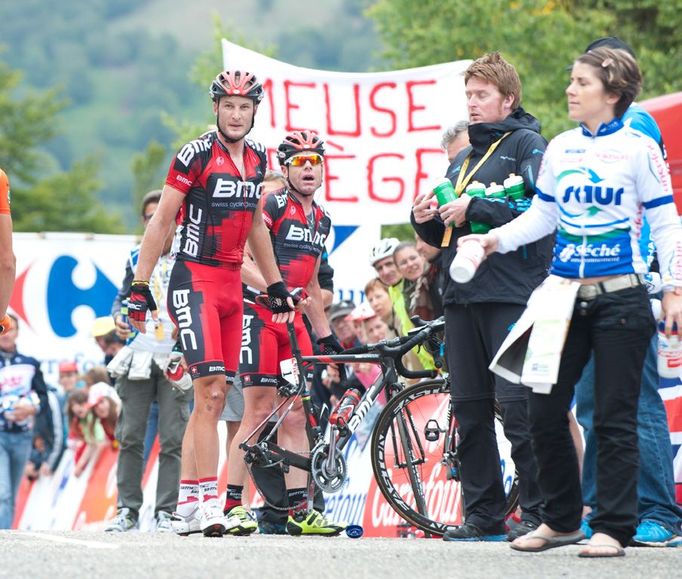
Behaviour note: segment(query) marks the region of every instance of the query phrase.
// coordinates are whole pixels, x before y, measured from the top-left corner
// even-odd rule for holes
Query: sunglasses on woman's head
[[[310,162],[312,166],[320,165],[323,161],[322,155],[316,154],[307,154],[305,155],[297,155],[292,157],[287,161],[287,165],[296,167],[300,167],[304,166],[306,162]]]

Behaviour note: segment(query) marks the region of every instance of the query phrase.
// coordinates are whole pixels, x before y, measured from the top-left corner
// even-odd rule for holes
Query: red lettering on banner
[[[391,127],[389,131],[385,132],[379,132],[375,127],[371,127],[371,132],[373,136],[380,137],[389,137],[395,134],[397,126],[397,120],[395,112],[390,109],[382,107],[376,104],[375,98],[377,93],[384,88],[389,88],[394,89],[397,87],[396,83],[390,82],[378,83],[371,91],[369,98],[371,107],[378,112],[384,113],[390,116],[391,120]]]
[[[355,83],[353,84],[353,88],[355,115],[355,129],[351,131],[335,130],[332,126],[331,112],[332,108],[330,96],[330,89],[329,84],[325,83],[323,84],[325,96],[326,111],[327,133],[330,136],[335,135],[352,137],[356,137],[360,136],[361,132],[360,101],[359,103],[359,84]],[[339,110],[344,110],[348,107],[339,107]]]
[[[435,130],[441,130],[441,125],[420,126],[422,127],[415,126],[413,118],[413,113],[422,110],[426,110],[425,106],[415,104],[413,92],[413,87],[420,85],[436,85],[436,80],[421,80],[419,81],[410,81],[406,82],[406,86],[408,99],[408,132]]]
[[[395,176],[384,177],[380,178],[382,183],[395,183],[399,184],[399,192],[396,198],[383,197],[378,195],[375,191],[374,180],[375,163],[380,159],[390,158],[405,159],[404,155],[396,153],[383,153],[373,156],[369,159],[367,167],[368,187],[368,194],[370,199],[384,203],[388,203],[395,204],[400,202],[404,196],[405,188],[405,183],[403,179]]]
[[[416,162],[416,166],[414,190],[414,198],[420,194],[420,181],[427,179],[434,179],[430,174],[423,172],[423,166],[422,157],[426,154],[437,154],[443,158],[445,155],[442,149],[430,149],[419,148],[415,150]]]
[[[267,93],[269,98],[264,100],[269,104],[270,112],[270,126],[274,128],[276,126],[275,109],[275,105],[273,91],[273,83],[272,79],[268,79],[262,83],[263,87],[265,93]]]
[[[331,168],[331,166],[335,160],[348,159],[355,159],[356,155],[337,155],[327,154],[325,157],[325,172],[324,176],[326,193],[325,199],[330,202],[345,202],[356,203],[360,200],[357,194],[349,196],[337,196],[332,193],[332,183],[340,179],[340,177],[334,174]]]
[[[269,147],[266,149],[267,159],[267,166],[276,171],[279,171],[281,167],[280,166],[279,161],[277,155],[277,150]]]
[[[301,107],[293,102],[292,103],[291,94],[291,89],[296,87],[303,88],[308,88],[313,89],[317,87],[316,83],[304,83],[285,80],[284,85],[286,120],[285,131],[288,132],[296,130],[301,130],[307,127],[298,127],[292,124],[291,115],[291,111]]]

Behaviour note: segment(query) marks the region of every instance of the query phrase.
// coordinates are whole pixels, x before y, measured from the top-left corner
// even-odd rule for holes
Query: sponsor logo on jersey
[[[279,208],[284,208],[287,202],[287,195],[285,194],[283,195],[275,195],[274,197],[276,201],[278,209]]]
[[[185,240],[182,252],[193,257],[197,257],[199,250],[200,226],[202,215],[202,209],[191,204],[189,205],[188,218],[185,228]]]
[[[200,152],[210,150],[211,146],[211,141],[207,138],[205,139],[196,139],[184,145],[176,157],[184,166],[188,167],[195,155]]]
[[[311,243],[314,245],[323,245],[327,236],[317,231],[313,234],[309,228],[299,226],[294,223],[290,223],[285,240],[292,241],[296,241],[298,242],[303,241]]]
[[[248,315],[244,314],[242,320],[243,320],[242,329],[242,337],[240,355],[240,364],[252,364],[253,358],[253,352],[251,347],[252,337],[252,331],[251,324],[254,317],[253,315]]]
[[[599,160],[605,163],[609,164],[618,162],[623,161],[628,159],[628,155],[625,154],[614,149],[610,150],[599,150],[594,152],[594,156]]]
[[[582,186],[570,186],[565,189],[562,200],[564,204],[570,201],[572,197],[579,203],[606,205],[621,205],[624,187],[617,188],[598,185],[584,185]]]
[[[190,186],[192,185],[192,181],[184,176],[180,174],[176,174],[176,181],[180,181],[182,183],[188,185],[186,186]]]
[[[571,260],[575,257],[582,258],[616,258],[620,256],[621,250],[620,244],[616,244],[611,246],[603,242],[595,244],[590,243],[578,245],[570,243],[565,246],[560,253],[559,259],[564,262]]]
[[[239,197],[260,199],[261,196],[262,182],[257,185],[251,182],[219,177],[217,180],[213,190],[213,198],[224,198]]]
[[[190,291],[188,288],[181,290],[174,290],[171,297],[176,319],[178,324],[179,336],[183,345],[183,350],[197,350],[197,341],[195,333],[191,328],[193,320],[188,298]]]

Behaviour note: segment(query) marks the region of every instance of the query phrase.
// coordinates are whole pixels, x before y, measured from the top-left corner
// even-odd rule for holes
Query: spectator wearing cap
[[[59,377],[58,382],[64,396],[65,398],[72,391],[78,387],[79,372],[77,364],[75,361],[64,361],[59,363],[58,368]]]
[[[332,305],[327,312],[328,319],[332,329],[338,340],[344,349],[348,349],[358,346],[360,343],[354,330],[350,315],[355,310],[355,304],[348,300],[344,300]]]
[[[117,335],[114,320],[111,316],[104,316],[96,319],[93,325],[92,334],[96,342],[104,354],[104,365],[106,366],[122,348],[125,344],[125,340]]]

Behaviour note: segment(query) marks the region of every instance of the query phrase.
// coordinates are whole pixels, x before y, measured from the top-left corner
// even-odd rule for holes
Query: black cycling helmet
[[[253,100],[256,105],[264,98],[264,91],[263,86],[259,83],[254,75],[245,71],[236,70],[234,71],[227,70],[218,74],[211,84],[209,94],[214,102],[223,96],[241,96],[249,98]]]
[[[288,160],[295,155],[305,151],[310,151],[318,154],[324,156],[325,152],[324,147],[324,142],[315,131],[309,130],[302,130],[300,131],[293,131],[286,135],[282,143],[279,145],[277,153],[280,165],[285,165]]]

